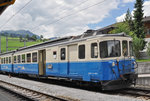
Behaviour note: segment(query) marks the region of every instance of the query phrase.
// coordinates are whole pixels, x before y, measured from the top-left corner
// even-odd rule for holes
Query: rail
[[[22,96],[23,96],[34,101],[75,101],[75,100],[62,97],[59,97],[51,95],[46,94],[36,91],[26,88],[13,84],[3,81],[0,80],[0,86],[4,88],[9,89],[9,90],[21,95]]]

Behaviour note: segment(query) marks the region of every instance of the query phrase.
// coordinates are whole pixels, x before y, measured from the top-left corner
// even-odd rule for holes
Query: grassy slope
[[[15,40],[9,40],[8,42],[8,47],[24,47],[24,42],[20,42],[19,39],[19,38],[13,38],[13,39],[17,39],[19,40],[13,41]],[[1,49],[4,53],[6,50],[6,38],[2,36],[1,39]],[[27,42],[26,45],[29,46],[34,44],[41,43],[40,41],[35,41],[37,42]],[[9,52],[11,50],[17,49],[18,48],[8,48]],[[8,38],[9,39],[10,39],[10,37]],[[11,38],[11,39],[12,39],[12,38]]]

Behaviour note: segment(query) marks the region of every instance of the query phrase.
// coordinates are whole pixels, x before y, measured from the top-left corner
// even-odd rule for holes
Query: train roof
[[[27,47],[23,47],[18,49],[14,51],[10,51],[5,53],[1,53],[0,55],[11,54],[12,52],[12,54],[16,52],[26,50],[35,48],[33,49],[40,49],[45,48],[49,46],[59,45],[64,44],[66,44],[74,42],[82,41],[93,38],[100,37],[130,37],[124,33],[112,34],[101,34],[99,33],[95,30],[86,30],[88,31],[84,32],[84,34],[76,36],[70,36],[56,39],[47,41],[45,42],[34,45],[29,46]]]

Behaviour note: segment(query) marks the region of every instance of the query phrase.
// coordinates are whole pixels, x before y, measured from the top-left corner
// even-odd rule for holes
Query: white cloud
[[[63,36],[70,35],[74,35],[81,34],[88,29],[88,24],[92,24],[97,23],[101,21],[105,18],[109,16],[109,12],[114,9],[116,9],[119,4],[119,0],[111,0],[111,3],[109,0],[105,0],[103,3],[80,12],[73,15],[65,18],[55,23],[51,24],[50,23],[64,16],[77,12],[82,9],[86,8],[91,5],[98,3],[101,0],[90,0],[86,2],[78,7],[75,5],[79,5],[81,2],[81,0],[33,0],[31,3],[18,14],[7,24],[3,27],[3,30],[12,30],[10,29],[16,30],[20,29],[31,30],[36,26],[38,26],[33,32],[39,35],[44,35],[44,37]],[[24,4],[28,2],[27,0],[17,0],[15,4],[7,9],[0,17],[0,26],[4,23],[5,23],[7,19],[20,9]]]
[[[123,4],[124,3],[134,2],[136,0],[123,0]]]
[[[143,7],[144,11],[144,16],[150,16],[150,1],[145,1],[144,4],[144,9]]]
[[[126,13],[125,13],[120,16],[116,18],[117,23],[118,22],[122,22],[125,18]]]

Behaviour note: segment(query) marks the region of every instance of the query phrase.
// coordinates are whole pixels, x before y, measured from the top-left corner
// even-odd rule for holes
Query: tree
[[[126,34],[130,35],[130,30],[129,26],[127,22],[122,22],[117,24],[116,23],[116,28],[108,33],[111,33],[112,34],[125,32]]]
[[[40,41],[42,41],[43,37],[43,35],[40,35]]]
[[[143,49],[144,44],[145,44],[142,38],[137,38],[139,37],[135,36],[133,38],[133,50],[136,57],[138,60],[140,57],[140,51],[144,50]]]
[[[29,35],[27,34],[26,36],[26,40],[29,40]]]
[[[133,15],[134,19],[134,32],[138,38],[145,38],[144,26],[143,21],[142,23],[144,12],[143,14],[143,10],[142,7],[143,9],[143,4],[144,0],[136,0],[136,2],[134,8],[135,8],[134,13],[134,17]]]
[[[19,36],[20,42],[22,41],[22,35]]]
[[[132,14],[130,13],[130,9],[128,8],[125,18],[125,22],[128,24],[129,28],[130,31],[134,31],[134,25],[132,17]]]
[[[37,40],[36,34],[35,36],[34,34],[31,38],[35,41]]]

